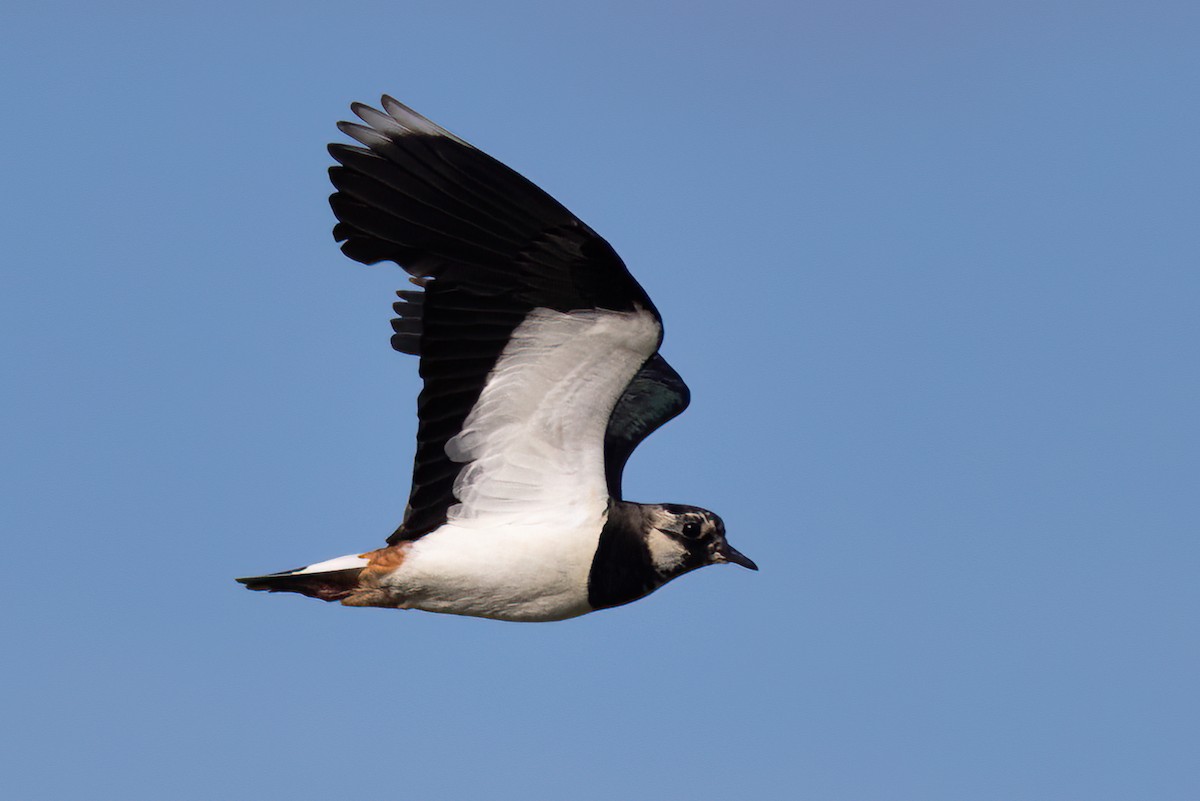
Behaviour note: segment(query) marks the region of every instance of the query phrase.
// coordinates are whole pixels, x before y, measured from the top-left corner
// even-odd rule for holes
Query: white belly
[[[574,617],[592,610],[587,601],[587,580],[600,533],[593,523],[588,532],[528,524],[512,524],[486,529],[449,523],[412,543],[401,566],[381,583],[403,598],[403,607],[428,611],[518,621],[548,621]]]

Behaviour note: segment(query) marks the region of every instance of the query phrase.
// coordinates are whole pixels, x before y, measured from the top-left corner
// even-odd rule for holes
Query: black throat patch
[[[619,501],[610,501],[609,515],[601,534],[588,579],[588,602],[595,609],[615,607],[642,598],[665,583],[653,566],[644,535],[645,517],[638,504]]]

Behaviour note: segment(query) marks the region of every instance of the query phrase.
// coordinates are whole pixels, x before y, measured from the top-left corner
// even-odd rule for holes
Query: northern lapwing
[[[637,444],[688,406],[690,390],[658,352],[664,331],[659,312],[610,245],[577,217],[521,175],[388,96],[382,98],[383,111],[358,103],[350,108],[365,124],[339,122],[339,129],[362,145],[331,144],[334,236],[347,256],[366,265],[391,260],[407,271],[417,289],[398,292],[391,345],[402,353],[417,355],[423,380],[412,487],[402,522],[382,548],[279,573],[237,579],[252,590],[293,592],[346,605],[413,609],[514,621],[560,620],[638,600],[679,575],[709,564],[732,563],[757,571],[755,564],[727,543],[722,518],[696,506],[625,502],[621,485],[623,468]]]

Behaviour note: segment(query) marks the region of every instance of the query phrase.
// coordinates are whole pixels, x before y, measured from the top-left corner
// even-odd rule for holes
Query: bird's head
[[[731,563],[753,570],[758,570],[757,565],[730,545],[726,539],[724,522],[714,513],[698,507],[673,504],[661,504],[650,507],[648,517],[649,527],[645,538],[652,566],[666,580],[708,564]]]

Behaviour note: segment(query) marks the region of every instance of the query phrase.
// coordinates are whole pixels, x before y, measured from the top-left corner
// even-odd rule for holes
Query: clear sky
[[[1200,798],[1200,423],[1200,7],[1193,2],[674,2],[34,3],[15,0],[0,11],[4,212],[0,217],[4,584],[0,796],[13,799],[172,801],[265,798],[914,801],[1173,800]],[[732,542],[763,569],[706,568],[631,606],[557,624],[525,625],[332,605],[246,592],[231,579],[374,547],[398,524],[407,490],[415,426],[416,362],[388,348],[391,294],[405,279],[396,267],[366,268],[341,257],[331,237],[325,146],[354,99],[374,103],[386,91],[534,179],[612,242],[666,317],[665,355],[691,384],[694,405],[635,454],[624,483],[633,499],[701,504],[724,516]]]

